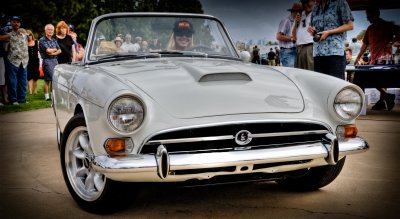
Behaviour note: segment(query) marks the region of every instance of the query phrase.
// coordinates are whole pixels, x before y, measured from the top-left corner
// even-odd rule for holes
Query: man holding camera
[[[282,64],[282,66],[290,67],[294,67],[294,65],[296,57],[296,51],[295,40],[292,35],[292,31],[294,23],[295,16],[300,13],[303,10],[300,4],[294,3],[296,4],[293,4],[292,8],[287,10],[291,13],[286,19],[285,19],[280,22],[277,35],[277,40],[279,41],[280,51],[280,61]]]
[[[345,79],[344,75],[346,62],[345,57],[345,48],[344,43],[346,39],[346,32],[353,29],[354,25],[353,23],[354,19],[349,6],[346,0],[316,0],[316,4],[312,11],[311,20],[311,25],[308,30],[314,37],[313,53],[314,59],[314,70],[318,72],[334,76],[338,78]]]

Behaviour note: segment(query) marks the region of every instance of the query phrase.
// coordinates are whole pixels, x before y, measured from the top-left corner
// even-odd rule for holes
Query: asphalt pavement
[[[211,187],[189,188],[173,188],[155,187],[142,191],[136,201],[131,203],[128,208],[110,215],[100,217],[104,218],[248,218],[398,218],[400,214],[400,176],[399,172],[400,162],[400,104],[390,112],[368,110],[367,115],[359,117],[356,122],[361,136],[367,140],[371,148],[365,153],[349,156],[339,177],[331,184],[317,191],[303,193],[286,191],[273,182],[263,182]],[[48,108],[34,111],[6,114],[0,115],[0,218],[99,218],[99,216],[85,212],[77,206],[68,192],[62,177],[59,155],[56,142],[55,122],[52,110]]]

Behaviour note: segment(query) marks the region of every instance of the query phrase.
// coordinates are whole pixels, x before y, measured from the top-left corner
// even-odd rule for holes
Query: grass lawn
[[[15,112],[29,111],[30,110],[45,108],[51,107],[51,101],[45,101],[44,97],[43,88],[44,80],[40,79],[37,81],[38,87],[38,92],[37,94],[33,94],[31,95],[27,94],[27,103],[23,104],[19,104],[19,106],[15,106],[11,104],[6,104],[2,107],[0,107],[0,114],[10,113]]]

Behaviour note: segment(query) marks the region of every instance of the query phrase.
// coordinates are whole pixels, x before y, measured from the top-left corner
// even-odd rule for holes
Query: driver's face
[[[190,43],[192,39],[192,37],[190,36],[183,35],[181,36],[176,36],[175,39],[176,43],[178,47],[185,48],[189,47]]]

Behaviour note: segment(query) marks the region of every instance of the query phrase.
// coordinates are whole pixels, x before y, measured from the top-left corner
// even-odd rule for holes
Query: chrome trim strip
[[[204,137],[186,138],[177,139],[173,139],[157,140],[150,141],[145,145],[163,144],[180,143],[201,142],[206,141],[210,141],[227,140],[234,139],[234,136],[232,135],[225,135],[227,136],[222,136]]]
[[[235,138],[234,135],[225,135],[223,136],[202,137],[188,138],[174,139],[156,140],[150,141],[144,145],[164,144],[179,143],[201,142],[206,141],[230,140]],[[266,133],[252,134],[248,135],[254,138],[272,137],[291,136],[302,135],[321,134],[325,134],[330,133],[326,130],[311,130],[307,131],[298,131],[288,132]]]
[[[326,130],[311,130],[307,131],[301,131],[285,132],[269,133],[251,134],[251,138],[269,137],[273,137],[288,136],[304,135],[319,134],[325,134],[330,133]]]

